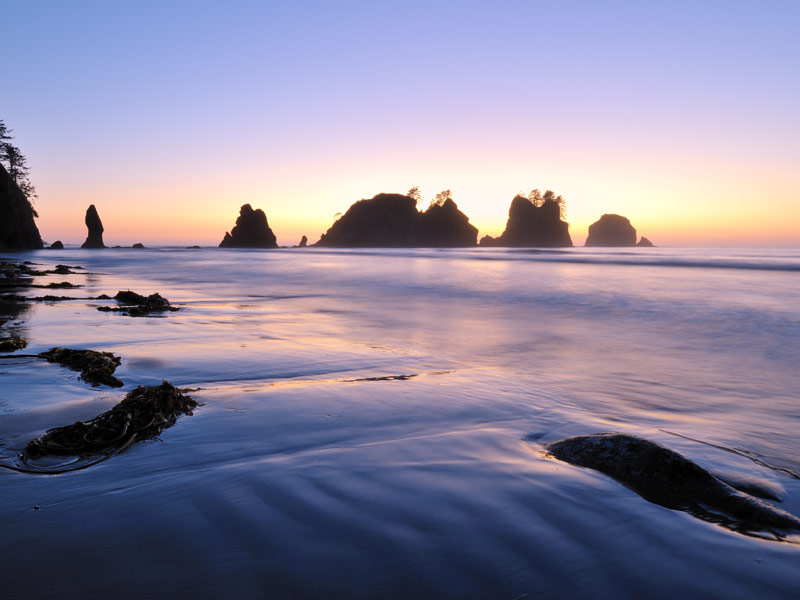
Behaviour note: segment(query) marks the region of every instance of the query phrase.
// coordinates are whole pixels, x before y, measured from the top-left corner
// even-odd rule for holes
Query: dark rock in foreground
[[[106,385],[113,387],[123,387],[123,382],[112,375],[122,360],[111,353],[88,350],[81,350],[65,348],[51,348],[48,352],[39,353],[38,357],[43,358],[52,363],[58,363],[74,371],[80,372],[82,379],[93,386]]]
[[[97,211],[93,204],[86,210],[85,223],[88,229],[88,235],[86,241],[82,244],[81,248],[86,249],[95,249],[106,248],[103,239],[104,228]]]
[[[190,415],[198,403],[182,390],[165,381],[159,386],[139,386],[132,391],[118,404],[108,411],[88,421],[51,429],[43,436],[28,443],[21,456],[26,461],[52,455],[85,457],[116,454],[128,448],[132,443],[155,438],[165,429],[174,425],[179,415]],[[63,470],[74,470],[71,466]],[[38,472],[32,468],[29,472]]]
[[[526,197],[519,195],[512,200],[505,230],[499,237],[484,236],[480,241],[480,246],[497,247],[572,247],[572,241],[569,232],[569,225],[561,219],[561,208],[552,192],[547,191],[543,202],[538,206]]]
[[[35,213],[30,203],[6,170],[4,166],[0,163],[0,249],[42,249],[43,245],[40,234],[34,220]]]
[[[418,212],[414,198],[405,195],[384,193],[354,203],[343,216],[334,223],[315,245],[326,247],[470,247],[476,245],[477,229],[469,223],[468,217],[459,210],[455,202],[449,198],[440,203],[434,203],[424,212]]]
[[[253,210],[250,204],[245,204],[240,209],[240,213],[235,225],[230,233],[226,233],[223,240],[219,245],[220,248],[256,248],[273,249],[278,247],[276,237],[270,228],[265,213],[260,209]]]
[[[599,220],[589,226],[588,232],[588,236],[585,243],[585,247],[632,247],[636,245],[636,231],[628,219],[620,215],[614,214],[603,214]]]
[[[686,511],[697,517],[724,525],[740,532],[771,530],[800,530],[800,519],[770,504],[735,489],[695,463],[676,452],[651,441],[634,436],[616,433],[605,433],[570,437],[544,446],[551,455],[568,463],[601,471],[627,486],[648,501],[673,509]]]

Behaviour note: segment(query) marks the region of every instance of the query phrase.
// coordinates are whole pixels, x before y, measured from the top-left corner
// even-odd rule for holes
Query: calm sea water
[[[794,598],[800,593],[800,544],[746,536],[649,502],[603,474],[545,458],[540,445],[570,435],[618,430],[657,440],[720,474],[756,482],[782,495],[781,508],[800,516],[800,250],[603,250],[189,250],[162,248],[149,250],[43,251],[13,255],[48,267],[59,263],[84,266],[83,274],[47,277],[84,286],[62,292],[80,298],[125,289],[164,295],[183,310],[156,318],[133,318],[95,310],[101,301],[33,303],[11,323],[35,354],[56,345],[110,351],[122,357],[123,390],[91,388],[66,369],[34,359],[3,360],[0,366],[0,459],[8,463],[27,441],[52,427],[90,418],[110,408],[136,385],[169,382],[191,388],[202,406],[161,435],[89,469],[55,476],[29,475],[0,469],[0,586],[3,598],[488,598]]]

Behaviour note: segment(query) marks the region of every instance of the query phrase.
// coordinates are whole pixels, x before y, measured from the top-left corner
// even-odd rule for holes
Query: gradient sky
[[[303,233],[313,242],[356,200],[383,192],[403,192],[418,184],[426,201],[446,188],[482,235],[502,232],[511,198],[519,191],[551,189],[565,197],[573,242],[582,246],[588,226],[606,212],[627,215],[639,232],[659,245],[800,245],[800,1],[761,1],[359,2],[172,1],[150,2],[0,0],[4,54],[0,94],[0,114],[29,162],[43,239],[79,243],[85,238],[84,211],[93,202],[104,220],[106,244],[217,244],[234,223],[241,203],[264,209],[280,244],[296,244]]]

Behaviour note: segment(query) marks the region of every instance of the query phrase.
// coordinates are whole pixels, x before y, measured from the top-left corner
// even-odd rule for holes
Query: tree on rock
[[[39,216],[33,208],[33,199],[38,198],[35,188],[29,178],[29,169],[26,158],[16,146],[11,143],[12,138],[11,131],[1,119],[0,122],[0,158],[8,173],[13,181],[24,195],[28,201],[35,217]]]

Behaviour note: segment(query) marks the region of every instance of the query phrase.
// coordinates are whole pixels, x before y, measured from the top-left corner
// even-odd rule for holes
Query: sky
[[[800,1],[550,1],[368,2],[168,1],[0,0],[4,57],[0,86],[0,114],[28,161],[37,192],[38,225],[45,241],[83,242],[85,209],[94,203],[104,223],[106,244],[218,244],[245,202],[264,210],[280,244],[296,245],[303,234],[313,243],[357,199],[419,187],[426,202],[446,188],[482,235],[502,233],[513,195],[548,188],[565,197],[573,244],[583,245],[588,226],[606,212],[628,216],[638,233],[663,246],[800,246]]]

